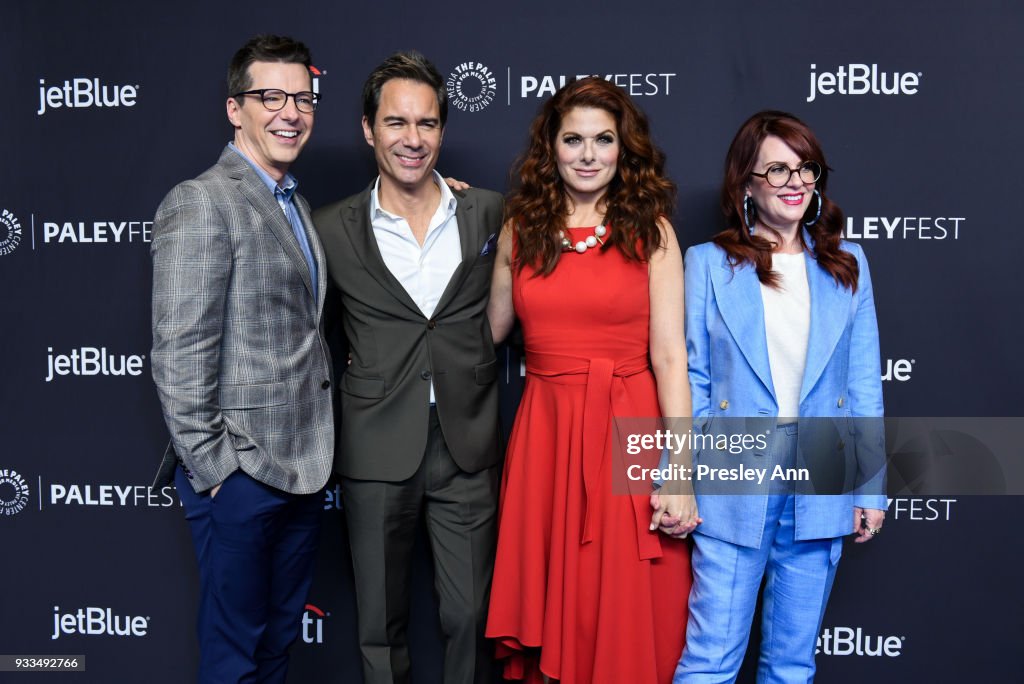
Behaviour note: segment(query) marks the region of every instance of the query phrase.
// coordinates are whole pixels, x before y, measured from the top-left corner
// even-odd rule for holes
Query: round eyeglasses
[[[751,172],[751,175],[764,178],[769,185],[778,188],[786,186],[795,172],[802,183],[808,184],[816,182],[821,177],[822,167],[817,161],[803,161],[795,170],[782,163],[772,163],[764,173]]]
[[[316,109],[320,100],[320,95],[309,91],[303,91],[295,93],[288,93],[279,89],[259,89],[237,93],[231,96],[235,98],[245,96],[258,96],[266,109],[270,111],[279,111],[284,108],[289,97],[293,98],[297,111],[304,113],[313,113]]]

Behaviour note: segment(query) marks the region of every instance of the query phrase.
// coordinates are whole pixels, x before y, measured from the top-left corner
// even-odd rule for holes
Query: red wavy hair
[[[726,157],[724,181],[721,193],[721,208],[726,220],[727,228],[712,239],[727,253],[734,267],[748,262],[754,264],[760,282],[777,288],[778,276],[771,272],[773,243],[761,235],[751,236],[744,220],[743,199],[762,143],[768,135],[778,136],[801,160],[818,162],[823,170],[815,188],[820,192],[821,212],[817,220],[805,229],[813,239],[813,252],[818,263],[841,285],[856,292],[858,275],[858,265],[854,256],[840,247],[844,218],[841,208],[829,199],[826,192],[830,170],[816,136],[800,119],[786,112],[767,110],[753,115],[740,128],[732,142]],[[805,225],[817,212],[816,202],[812,201],[802,221]],[[799,235],[802,244],[804,239],[802,230]]]
[[[615,246],[630,260],[648,260],[653,251],[662,246],[658,219],[672,216],[675,204],[675,184],[664,176],[665,155],[651,142],[647,118],[621,88],[601,78],[589,77],[566,84],[547,101],[531,125],[529,146],[514,169],[520,180],[505,204],[506,220],[514,220],[518,244],[517,269],[530,264],[539,275],[548,275],[554,270],[562,251],[558,231],[565,230],[570,201],[558,171],[555,142],[563,117],[571,110],[578,107],[603,109],[615,119],[620,145],[617,171],[601,201],[605,207],[605,222],[613,226],[602,249]]]

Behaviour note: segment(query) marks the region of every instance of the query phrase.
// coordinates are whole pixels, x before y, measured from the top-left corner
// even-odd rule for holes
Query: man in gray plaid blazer
[[[310,136],[318,97],[311,90],[309,49],[290,38],[258,35],[237,52],[229,68],[227,114],[236,134],[215,165],[197,178],[174,187],[160,206],[154,222],[152,253],[154,267],[152,371],[171,438],[154,486],[176,483],[192,533],[200,571],[199,682],[285,682],[288,647],[297,635],[311,579],[322,504],[321,491],[331,471],[334,445],[330,359],[320,325],[326,282],[324,256],[305,202],[288,170]]]

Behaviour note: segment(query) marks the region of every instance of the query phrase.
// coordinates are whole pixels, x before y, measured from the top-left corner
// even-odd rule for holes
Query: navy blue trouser
[[[200,592],[198,627],[200,653],[199,684],[264,683],[285,683],[289,648],[301,628],[301,617],[311,583],[321,517],[322,495],[292,495],[258,482],[240,470],[226,478],[216,496],[195,493],[180,466],[174,478],[191,530],[199,568]]]

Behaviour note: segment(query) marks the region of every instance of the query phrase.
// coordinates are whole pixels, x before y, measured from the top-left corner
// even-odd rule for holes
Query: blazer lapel
[[[728,263],[728,257],[723,254],[722,262],[711,268],[711,279],[719,311],[737,345],[750,366],[767,389],[775,397],[765,335],[764,311],[761,299],[760,282],[753,266],[746,264],[735,269]]]
[[[827,271],[819,266],[812,253],[805,251],[805,259],[811,306],[811,322],[805,369],[801,387],[800,400],[802,402],[816,383],[832,355],[849,319],[852,296],[852,291],[838,284]]]
[[[318,276],[317,281],[317,290],[315,302],[316,319],[318,323],[322,312],[322,307],[326,294],[327,274],[326,257],[313,223],[311,213],[305,198],[296,194],[295,198],[299,213],[312,253]],[[308,271],[308,264],[305,269]]]
[[[435,308],[435,317],[456,296],[475,263],[478,256],[473,248],[479,242],[473,239],[477,229],[476,210],[473,201],[461,194],[456,194],[457,203],[455,216],[459,233],[462,258],[452,275]]]
[[[285,253],[298,271],[311,298],[318,296],[314,293],[308,265],[285,214],[267,187],[245,160],[229,149],[221,158],[221,162],[228,166],[229,176],[238,181],[238,189],[260,215],[262,225],[266,225],[279,241]]]
[[[404,288],[387,267],[373,233],[370,218],[370,189],[360,194],[356,201],[343,207],[341,225],[347,233],[356,254],[368,272],[385,290],[389,292],[402,304],[416,314],[422,317],[423,313]]]

